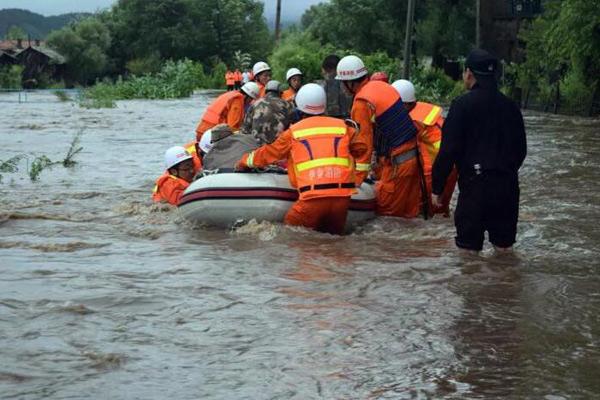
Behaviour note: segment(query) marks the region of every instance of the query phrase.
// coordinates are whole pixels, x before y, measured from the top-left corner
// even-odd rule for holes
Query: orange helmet
[[[389,83],[389,81],[387,73],[382,71],[378,71],[380,72],[376,72],[371,75],[370,80],[381,81],[388,83]]]

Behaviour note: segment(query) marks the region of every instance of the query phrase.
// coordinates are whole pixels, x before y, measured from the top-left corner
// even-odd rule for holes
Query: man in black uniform
[[[456,244],[459,248],[479,252],[483,247],[484,231],[488,231],[490,241],[498,251],[510,250],[515,241],[518,217],[519,199],[518,171],[526,157],[526,138],[523,120],[519,107],[498,90],[495,76],[499,61],[485,50],[475,49],[466,58],[463,80],[469,92],[455,99],[452,103],[442,131],[442,143],[432,171],[432,200],[435,205],[440,205],[440,196],[443,191],[446,180],[455,164],[458,170],[459,197],[455,214]]]

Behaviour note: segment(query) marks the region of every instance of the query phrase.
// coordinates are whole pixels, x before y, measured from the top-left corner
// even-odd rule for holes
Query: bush
[[[158,72],[161,70],[162,64],[159,54],[155,53],[151,55],[143,58],[138,58],[131,60],[126,63],[126,68],[131,75],[138,76],[149,74],[153,74]]]
[[[196,88],[205,87],[208,80],[201,65],[186,59],[175,62],[170,60],[166,62],[159,73],[152,75],[134,76],[128,80],[123,80],[121,76],[115,83],[107,82],[98,82],[92,87],[86,90],[81,105],[90,108],[115,107],[115,100],[134,99],[159,99],[178,98],[190,96]]]
[[[0,88],[9,89],[21,89],[22,75],[23,67],[19,65],[13,65],[11,66],[5,66],[0,69]]]
[[[296,32],[286,34],[268,60],[273,72],[273,79],[279,80],[280,82],[285,83],[285,75],[288,69],[294,67],[299,68],[304,75],[304,82],[310,82],[321,79],[321,65],[323,60],[327,55],[336,52],[332,46],[324,46],[312,39],[307,34]]]
[[[583,114],[587,113],[592,101],[593,93],[593,89],[586,84],[586,76],[578,69],[573,69],[562,79],[560,88],[561,92],[561,98],[564,103],[563,104],[567,112]]]
[[[453,80],[445,74],[442,70],[434,68],[416,68],[413,75],[411,79],[415,87],[418,100],[439,104],[448,104],[456,97],[464,93],[464,89],[463,82]]]

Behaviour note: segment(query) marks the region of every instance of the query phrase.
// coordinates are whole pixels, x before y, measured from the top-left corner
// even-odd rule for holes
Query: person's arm
[[[162,198],[172,205],[177,205],[186,188],[190,185],[186,182],[180,179],[168,179],[160,186],[159,190]]]
[[[452,170],[456,162],[457,158],[462,146],[461,142],[464,128],[464,119],[462,107],[455,100],[451,106],[449,112],[442,129],[442,138],[439,152],[433,165],[432,172],[432,193],[437,196],[441,195],[444,189],[446,181]]]
[[[273,143],[264,145],[257,149],[249,153],[243,155],[236,165],[236,170],[240,170],[248,168],[260,167],[265,167],[276,162],[287,158],[291,149],[292,141],[292,134],[290,130],[285,130]]]
[[[358,187],[368,175],[371,168],[371,158],[373,150],[373,122],[375,117],[375,113],[369,103],[363,100],[355,100],[352,110],[352,119],[359,124],[359,132],[354,136],[353,141],[363,147],[363,154],[355,159],[356,165],[356,183]]]
[[[517,162],[517,168],[521,167],[524,161],[527,154],[527,145],[525,128],[523,118],[520,109],[515,105],[516,113],[518,113],[517,124],[515,128],[517,133],[516,154],[518,155]]]

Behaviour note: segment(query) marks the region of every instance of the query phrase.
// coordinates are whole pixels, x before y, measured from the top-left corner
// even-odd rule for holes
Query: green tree
[[[92,17],[81,21],[75,25],[69,26],[57,31],[52,32],[47,38],[49,46],[53,48],[66,57],[67,61],[67,71],[68,77],[77,82],[84,84],[89,83],[95,79],[103,75],[107,68],[108,64],[108,58],[106,54],[111,42],[111,38],[107,27],[100,21],[96,18]]]
[[[11,26],[8,30],[6,37],[7,40],[16,40],[21,39],[23,40],[27,38],[27,34],[21,27],[17,26]]]

